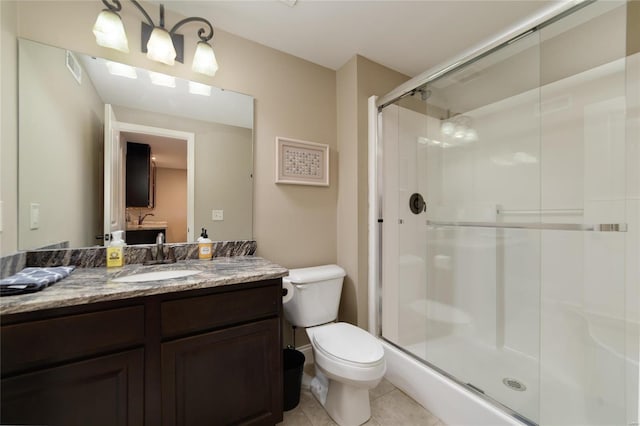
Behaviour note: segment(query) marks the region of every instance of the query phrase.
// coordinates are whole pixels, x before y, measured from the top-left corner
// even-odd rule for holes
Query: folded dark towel
[[[63,266],[59,267],[50,267],[46,268],[32,267],[28,267],[17,273],[9,277],[0,280],[0,296],[11,295],[33,292],[41,290],[50,285],[68,276],[75,268],[75,266]]]

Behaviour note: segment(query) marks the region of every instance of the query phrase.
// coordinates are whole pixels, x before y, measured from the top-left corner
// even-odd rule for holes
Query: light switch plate
[[[212,210],[212,221],[223,221],[223,210]]]
[[[30,206],[30,230],[34,230],[39,228],[39,212],[40,204],[38,203],[31,203]]]

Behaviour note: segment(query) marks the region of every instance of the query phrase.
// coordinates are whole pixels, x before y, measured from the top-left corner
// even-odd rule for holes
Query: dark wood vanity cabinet
[[[154,229],[127,230],[125,240],[128,245],[145,244],[156,244],[158,234],[161,233],[165,236],[165,242],[166,240],[166,228],[158,228]]]
[[[278,338],[280,324],[278,319],[269,319],[176,340],[162,345],[162,372],[163,396],[162,401],[163,425],[195,426],[211,424],[211,419],[222,425],[253,424],[274,424],[278,417],[278,404],[282,404],[278,390],[283,386],[272,374],[277,371],[280,360],[279,350],[275,350],[271,342]]]
[[[47,312],[2,317],[2,326],[0,330],[2,380],[0,384],[0,419],[2,424],[93,425],[130,425],[143,423],[144,373],[144,307],[139,305],[63,315],[63,310],[48,316]]]
[[[272,425],[282,421],[281,279],[274,279],[251,283],[50,310],[3,316],[0,331],[1,347],[0,420],[1,424],[96,425],[222,425],[235,424]]]
[[[86,426],[139,425],[143,424],[143,396],[144,358],[142,349],[139,349],[65,364],[55,367],[42,369],[2,380],[1,414],[2,424]]]

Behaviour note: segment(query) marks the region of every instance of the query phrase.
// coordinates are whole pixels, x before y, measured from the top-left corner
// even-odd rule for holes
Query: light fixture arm
[[[169,32],[170,34],[174,34],[179,27],[190,22],[203,22],[208,28],[208,34],[207,29],[203,28],[199,29],[197,34],[201,41],[207,42],[213,38],[214,34],[214,30],[212,24],[206,19],[199,17],[189,17],[191,18],[186,18],[176,23]],[[102,3],[110,10],[117,13],[123,9],[120,0],[102,0]],[[135,0],[130,0],[131,3],[141,12],[148,24],[152,27],[156,26],[152,19],[139,2]],[[159,27],[164,28],[164,5],[160,3],[160,16]]]
[[[102,3],[111,11],[116,13],[122,11],[122,3],[118,0],[102,0]],[[142,13],[145,19],[150,26],[154,27],[155,25],[153,21],[149,15],[139,3],[135,0],[130,0],[133,5]],[[110,1],[113,3],[111,5]]]
[[[130,0],[130,1],[143,15],[147,22],[150,26],[155,26],[154,22],[153,21],[149,15],[139,3],[135,0]],[[161,13],[161,26],[163,26],[163,17],[163,13]],[[164,6],[161,6],[161,11],[163,11],[162,8]],[[114,1],[118,1],[116,0],[111,0]],[[103,2],[106,0],[102,0]]]
[[[203,18],[199,17],[189,17],[191,18],[186,18],[178,22],[173,26],[169,32],[172,34],[181,26],[190,22],[203,22],[208,26],[209,30],[208,35],[203,35],[208,31],[204,28],[200,28],[198,31],[198,36],[201,41],[207,42],[213,38],[214,32],[212,24],[207,20]]]

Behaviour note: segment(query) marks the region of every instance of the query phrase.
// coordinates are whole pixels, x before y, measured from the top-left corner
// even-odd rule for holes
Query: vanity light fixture
[[[210,76],[215,76],[218,66],[213,49],[209,42],[213,38],[214,32],[212,25],[208,20],[200,17],[190,17],[179,21],[169,30],[165,29],[164,14],[164,5],[160,3],[160,12],[159,25],[155,24],[149,15],[137,0],[129,0],[142,14],[146,22],[142,22],[141,39],[141,45],[142,51],[147,53],[147,58],[169,65],[174,65],[176,60],[182,63],[184,59],[184,36],[175,32],[183,25],[192,22],[202,22],[207,26],[199,29],[197,33],[200,40],[197,44],[192,66],[193,71]],[[93,28],[93,32],[98,45],[129,53],[128,42],[121,17],[117,14],[123,9],[120,0],[101,0],[107,8],[100,12]]]

